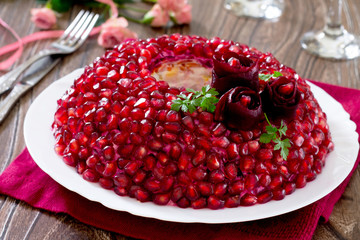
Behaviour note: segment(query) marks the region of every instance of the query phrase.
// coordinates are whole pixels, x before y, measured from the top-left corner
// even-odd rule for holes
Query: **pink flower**
[[[168,12],[162,8],[159,4],[155,4],[150,11],[145,14],[144,19],[147,20],[151,21],[150,24],[151,26],[156,27],[161,27],[166,25],[170,19]]]
[[[118,12],[117,7],[113,0],[97,0],[95,1],[99,2],[109,5],[111,10],[111,16],[112,18],[116,18],[118,16]]]
[[[111,18],[106,21],[101,27],[101,31],[99,36],[98,39],[98,44],[106,48],[110,48],[120,43],[126,39],[131,38],[137,38],[137,34],[133,32],[127,28],[128,24],[127,20],[125,18],[121,17],[119,18]]]
[[[55,14],[51,9],[47,8],[33,8],[35,9],[31,9],[31,16],[32,14],[31,21],[33,21],[34,22],[36,26],[42,29],[49,29],[56,24],[56,18]]]
[[[187,3],[187,0],[158,0],[158,4],[165,10],[172,11],[176,12],[181,10]]]
[[[191,5],[186,4],[178,11],[174,12],[174,16],[176,20],[177,24],[188,24],[190,23],[192,19],[191,8],[192,8]]]

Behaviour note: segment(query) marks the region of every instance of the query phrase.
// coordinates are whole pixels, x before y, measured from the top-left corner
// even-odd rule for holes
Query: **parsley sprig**
[[[289,140],[288,138],[282,139],[282,137],[286,135],[287,127],[283,120],[282,119],[280,128],[278,128],[272,125],[269,120],[266,114],[264,114],[267,122],[269,124],[266,128],[267,133],[263,133],[260,137],[260,142],[265,143],[270,143],[272,140],[276,145],[274,146],[274,150],[280,150],[280,154],[283,159],[286,160],[289,153],[289,149],[288,149],[291,145]]]
[[[215,104],[220,100],[214,96],[220,94],[214,89],[216,88],[212,88],[208,85],[207,85],[203,87],[202,87],[201,91],[197,91],[193,89],[188,88],[186,89],[190,94],[187,95],[183,93],[177,95],[178,98],[172,101],[171,109],[176,111],[180,111],[193,113],[196,109],[197,107],[201,107],[204,111],[213,112],[214,112],[216,107]]]
[[[284,75],[280,72],[276,71],[275,70],[273,74],[266,74],[260,73],[259,75],[259,79],[261,80],[268,81],[272,78],[276,78]]]

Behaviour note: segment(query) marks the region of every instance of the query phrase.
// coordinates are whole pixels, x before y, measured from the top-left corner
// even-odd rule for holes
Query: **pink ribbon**
[[[18,49],[16,52],[7,59],[4,61],[0,62],[0,70],[5,70],[9,68],[17,59],[19,59],[22,54],[23,50],[23,44],[22,40],[14,30],[5,22],[0,18],[0,24],[6,29],[11,32],[11,33],[17,40],[16,44],[15,42],[16,48],[14,49]],[[0,56],[2,55],[1,53]]]
[[[12,66],[16,60],[17,60],[21,57],[23,50],[23,46],[28,43],[39,40],[47,39],[56,38],[60,37],[64,31],[62,30],[43,31],[34,33],[27,36],[21,39],[16,32],[4,21],[0,17],[0,24],[6,29],[11,32],[13,36],[17,39],[17,42],[10,44],[0,48],[0,56],[16,50],[16,52],[4,61],[0,62],[0,71],[6,70]],[[118,15],[118,11],[115,3],[111,0],[96,0],[99,2],[109,5],[111,9],[111,17],[115,19]],[[98,34],[101,30],[101,26],[97,26],[91,31],[90,36]]]
[[[56,38],[60,37],[63,33],[64,31],[62,30],[44,31],[34,33],[27,36],[23,38],[20,38],[12,28],[10,27],[3,21],[2,21],[0,17],[0,23],[7,29],[16,37],[18,41],[0,48],[0,56],[16,50],[17,49],[18,49],[11,57],[6,60],[2,62],[0,62],[0,70],[5,70],[9,68],[16,60],[20,58],[23,49],[23,45],[39,40]],[[100,32],[101,28],[100,26],[94,28],[93,29],[90,34],[90,36],[96,35]]]

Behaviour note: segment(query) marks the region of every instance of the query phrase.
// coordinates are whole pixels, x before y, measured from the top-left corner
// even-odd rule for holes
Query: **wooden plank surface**
[[[153,37],[165,33],[169,34],[176,32],[201,35],[207,37],[218,36],[225,39],[229,39],[247,44],[265,52],[272,52],[279,61],[295,69],[302,77],[353,88],[360,89],[360,59],[349,61],[330,61],[314,57],[301,49],[299,41],[302,35],[307,31],[321,28],[324,24],[326,9],[326,0],[308,0],[296,1],[286,0],[286,10],[281,18],[277,21],[268,21],[235,17],[223,9],[223,0],[189,0],[193,7],[193,22],[188,26],[161,29],[155,29],[130,22],[130,28],[138,33],[141,38]],[[86,225],[65,214],[55,214],[33,208],[22,202],[6,196],[0,196],[0,239],[129,239],[122,236]],[[23,123],[26,112],[34,98],[51,83],[75,69],[89,64],[98,56],[102,55],[104,50],[97,45],[96,38],[90,38],[77,52],[64,58],[60,64],[40,83],[17,103],[4,123],[0,127],[0,171],[1,173],[25,147],[23,135]],[[336,205],[328,223],[320,223],[313,238],[317,240],[328,239],[360,239],[360,172],[358,167],[350,183],[341,199]],[[16,30],[22,37],[38,30],[29,22],[30,14],[29,9],[37,6],[35,0],[0,0],[0,17]],[[360,34],[360,0],[344,0],[343,20],[346,28],[353,33]],[[24,54],[18,63],[22,61],[49,44],[49,40],[27,45],[24,50]],[[64,14],[58,24],[58,28],[65,28],[80,9],[77,5],[71,12]],[[15,40],[0,26],[0,47],[9,44]]]

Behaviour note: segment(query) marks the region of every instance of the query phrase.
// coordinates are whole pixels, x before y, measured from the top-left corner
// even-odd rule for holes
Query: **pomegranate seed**
[[[100,178],[99,180],[99,184],[102,185],[100,186],[106,189],[112,189],[114,187],[114,183],[112,179],[104,178]]]
[[[219,147],[223,148],[227,148],[229,146],[230,142],[225,136],[214,140],[213,143],[213,145]]]
[[[82,175],[84,179],[90,182],[98,182],[99,180],[99,175],[92,169],[86,169],[83,173],[83,175]]]
[[[143,110],[142,110],[139,108],[135,108],[130,112],[130,117],[131,115],[132,119],[137,120],[142,120],[144,118],[144,114]]]
[[[281,187],[281,186],[283,182],[283,177],[279,175],[275,175],[277,176],[274,176],[270,184],[269,183],[269,188],[273,190],[274,190]]]
[[[180,145],[176,143],[172,143],[171,146],[170,151],[170,155],[174,160],[175,158],[175,160],[179,158],[181,153],[181,149]]]
[[[241,171],[246,172],[251,172],[255,167],[255,159],[251,156],[246,156],[240,160],[240,165]]]
[[[232,182],[229,187],[228,190],[231,195],[236,195],[241,193],[245,188],[244,182],[241,180],[237,180],[233,182]]]
[[[161,136],[163,140],[164,141],[168,143],[173,142],[177,140],[177,134],[168,132],[164,132]]]
[[[186,208],[190,206],[190,201],[184,197],[182,198],[176,202],[177,205],[182,208]]]
[[[225,177],[224,173],[219,170],[212,170],[214,171],[210,172],[209,179],[210,182],[215,183],[219,183],[223,181],[224,181]]]
[[[184,193],[182,187],[178,186],[179,187],[175,187],[172,193],[171,200],[175,202],[176,202],[184,196]]]
[[[177,133],[181,132],[182,129],[180,124],[176,122],[166,122],[164,125],[164,129],[169,132],[173,133]]]
[[[170,197],[171,197],[170,193],[164,193],[162,194],[158,194],[154,195],[153,200],[154,203],[160,205],[165,205],[170,201]]]
[[[259,179],[259,184],[264,187],[266,187],[271,183],[271,179],[270,175],[266,174],[262,174],[260,178]]]
[[[206,157],[206,151],[202,149],[196,151],[194,157],[193,156],[192,163],[195,165],[193,166],[197,166],[201,164],[205,161]]]
[[[193,120],[190,116],[186,116],[182,118],[182,122],[186,127],[188,129],[191,131],[193,131],[195,128]]]
[[[286,184],[285,184],[284,188],[286,196],[287,195],[288,195],[294,192],[296,188],[296,184],[294,183],[288,183]]]
[[[166,121],[171,122],[175,122],[180,120],[181,118],[180,119],[180,114],[177,112],[173,110],[171,110],[167,113],[166,117]]]
[[[152,179],[147,179],[144,184],[144,187],[151,192],[155,192],[159,190],[160,190],[160,182],[158,180]]]
[[[141,202],[145,202],[150,200],[150,192],[149,194],[146,190],[140,189],[139,189],[135,191],[135,198]]]
[[[200,181],[204,180],[207,174],[203,169],[198,167],[199,168],[192,168],[189,173],[189,176],[193,179],[197,181]]]
[[[135,151],[133,157],[134,155],[134,159],[138,160],[142,160],[147,154],[148,150],[147,151],[146,147],[143,146],[139,146]]]
[[[77,160],[75,156],[71,153],[66,153],[68,154],[63,155],[63,160],[67,165],[72,166],[76,166],[77,162]]]
[[[189,163],[191,159],[191,158],[188,154],[184,153],[182,153],[179,158],[178,162],[178,166],[179,170],[183,170],[187,169]]]
[[[150,105],[149,100],[148,100],[145,98],[140,98],[134,105],[135,108],[139,108],[143,109],[149,107]]]
[[[260,146],[259,142],[255,140],[251,141],[249,141],[248,144],[248,149],[250,153],[254,153],[259,150]]]
[[[225,201],[225,207],[232,208],[238,207],[240,204],[240,196],[238,195],[234,195],[236,196],[229,196]]]
[[[238,144],[242,143],[243,141],[241,134],[237,133],[231,133],[229,137],[231,141],[232,141]]]
[[[105,146],[103,150],[103,154],[106,160],[111,161],[109,160],[113,160],[114,154],[115,156],[114,148],[111,146]]]
[[[210,154],[207,159],[207,167],[211,170],[219,169],[220,167],[220,161],[219,157],[215,154]]]
[[[166,192],[170,190],[174,184],[174,180],[175,181],[173,177],[171,176],[167,176],[169,177],[163,178],[160,182],[160,187],[163,192]]]
[[[213,195],[211,197],[210,195],[207,201],[207,204],[210,209],[219,209],[224,207],[224,201]]]
[[[146,172],[140,169],[135,173],[136,174],[132,177],[134,178],[132,179],[135,184],[139,184],[143,182],[146,176]]]
[[[202,181],[198,183],[199,190],[202,196],[209,196],[213,194],[214,193],[213,186],[211,183]]]
[[[201,123],[205,125],[206,126],[208,126],[212,124],[213,120],[213,114],[212,114],[208,112],[201,112],[198,117],[200,122]]]
[[[238,171],[236,166],[235,163],[228,163],[225,167],[225,172],[226,176],[230,179],[233,179],[237,177]]]
[[[193,201],[199,198],[200,194],[199,193],[198,187],[197,189],[196,185],[189,185],[186,190],[186,193],[185,194],[188,200]]]
[[[200,137],[196,138],[195,142],[198,147],[201,148],[202,148],[208,151],[212,148],[212,144],[204,137]],[[219,144],[221,144],[220,142]]]
[[[258,195],[257,196],[257,202],[260,203],[265,203],[270,201],[273,197],[273,193],[270,191],[266,191],[264,192],[263,192]]]
[[[132,161],[127,164],[126,165],[124,168],[125,173],[131,176],[133,176],[139,168],[140,167],[138,163],[134,161]]]
[[[226,132],[227,129],[226,128],[222,123],[218,123],[214,129],[212,131],[214,136],[218,137],[222,135]]]
[[[285,198],[286,193],[284,189],[276,189],[278,190],[274,190],[273,193],[273,199],[276,200],[281,200]]]
[[[214,195],[220,197],[224,196],[227,190],[228,185],[226,184],[228,183],[221,182],[223,183],[219,183],[215,185],[214,191]]]
[[[251,206],[256,204],[257,203],[257,199],[256,196],[250,194],[245,194],[241,199],[240,201],[240,205],[247,206]]]
[[[113,176],[116,172],[117,169],[115,168],[117,167],[115,162],[109,162],[105,164],[105,166],[104,170],[102,174],[104,175],[102,176],[109,177]]]
[[[195,209],[200,209],[206,207],[207,203],[207,202],[206,198],[200,198],[192,202],[191,203],[191,207]]]
[[[273,155],[273,153],[271,149],[260,149],[257,153],[257,158],[263,161],[268,161],[272,159]]]
[[[251,190],[257,187],[258,185],[258,179],[257,175],[250,174],[252,175],[247,175],[245,179],[245,187],[246,189]]]
[[[233,159],[239,156],[239,151],[238,146],[234,143],[230,143],[227,149],[227,152],[230,159]]]

